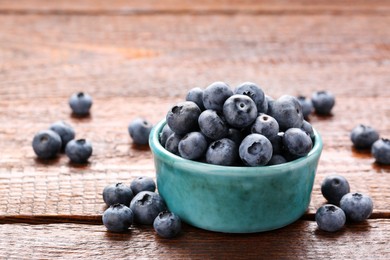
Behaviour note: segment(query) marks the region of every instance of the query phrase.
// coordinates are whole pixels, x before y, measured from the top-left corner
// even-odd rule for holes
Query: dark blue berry
[[[133,221],[133,214],[132,210],[128,207],[122,204],[114,204],[105,210],[102,216],[103,225],[104,224],[108,231],[120,233],[128,231],[129,227],[132,225]]]
[[[223,82],[215,82],[206,87],[206,88],[203,92],[203,102],[205,109],[210,109],[218,111],[222,111],[223,107],[223,105],[226,99],[233,95],[233,92],[227,84]]]
[[[217,111],[208,109],[202,112],[199,117],[198,120],[199,127],[202,133],[209,138],[213,140],[217,140],[223,138],[228,135],[229,128],[227,124],[223,118]]]
[[[116,204],[122,204],[128,206],[130,205],[130,203],[134,196],[131,188],[121,183],[117,183],[115,184],[107,185],[103,190],[103,199],[106,204],[106,205],[110,206]]]
[[[322,195],[326,198],[329,203],[332,204],[339,205],[341,198],[346,194],[350,192],[350,187],[348,182],[343,176],[337,175],[329,175],[322,181],[321,188]]]
[[[335,98],[333,94],[331,92],[327,91],[318,91],[313,93],[311,98],[314,109],[317,114],[326,115],[330,114],[333,107],[334,107],[335,103]]]
[[[276,165],[286,163],[287,161],[284,157],[284,156],[277,154],[273,154],[271,158],[267,165]]]
[[[388,139],[382,138],[373,143],[372,147],[371,152],[377,163],[382,164],[389,165],[390,163],[390,140]]]
[[[134,222],[141,224],[150,225],[152,224],[159,213],[167,210],[166,204],[159,194],[154,192],[146,191],[142,191],[137,194],[133,199],[130,204],[130,208],[134,214]]]
[[[284,152],[284,148],[283,141],[284,132],[279,132],[278,134],[272,137],[268,138],[270,141],[272,145],[273,150],[273,154],[282,154]]]
[[[269,139],[277,135],[279,131],[279,125],[277,121],[272,117],[268,115],[264,114],[260,114],[255,120],[251,127],[251,132],[261,134],[265,136]]]
[[[361,124],[357,126],[351,131],[350,138],[354,146],[359,149],[370,149],[373,143],[379,139],[379,135],[377,131],[373,128],[369,126]]]
[[[186,159],[195,160],[196,160],[202,157],[205,153],[207,149],[208,145],[208,143],[204,135],[200,132],[191,132],[184,136],[180,141],[178,145],[178,149],[180,156]]]
[[[235,142],[230,139],[226,138],[222,138],[224,139],[217,140],[211,143],[208,148],[206,152],[206,159],[207,163],[219,165],[223,165],[228,166],[234,165],[237,161],[238,157],[238,147]]]
[[[142,118],[137,118],[130,122],[128,126],[128,131],[130,136],[135,144],[142,145],[147,145],[148,143],[149,135],[153,126],[151,123],[146,120]]]
[[[45,159],[51,159],[57,156],[60,151],[62,144],[61,137],[55,132],[51,130],[45,130],[38,132],[34,137],[32,142],[32,146],[35,153],[38,157],[38,158]]]
[[[255,103],[257,107],[258,112],[261,113],[266,113],[268,108],[268,104],[263,91],[257,84],[250,82],[245,82],[240,85],[234,90],[234,94],[240,94],[245,95],[251,98]]]
[[[241,143],[244,137],[243,133],[239,130],[234,128],[229,128],[228,134],[227,134],[226,138],[228,138],[235,142],[237,146],[238,147]]]
[[[89,114],[92,103],[93,103],[92,98],[89,94],[82,92],[77,92],[79,93],[75,93],[70,97],[69,102],[69,104],[74,114],[80,116],[85,116]]]
[[[300,128],[309,135],[312,140],[314,140],[315,134],[314,136],[314,131],[312,126],[308,121],[304,120],[303,121],[302,126]]]
[[[165,149],[172,153],[176,155],[179,155],[179,152],[178,147],[179,143],[183,136],[175,133],[172,133],[167,139],[165,145]]]
[[[290,128],[299,128],[302,126],[303,120],[302,108],[299,102],[294,96],[284,95],[272,102],[271,101],[271,106],[268,112],[269,115],[276,119],[279,125],[281,131],[284,131]]]
[[[352,221],[359,222],[364,220],[368,218],[371,214],[373,210],[373,203],[371,198],[367,195],[360,193],[356,192],[358,193],[348,193],[344,195],[340,201],[340,205],[341,209],[345,212],[347,219]]]
[[[312,148],[312,141],[309,135],[301,129],[299,128],[290,128],[284,133],[283,138],[283,142],[284,146],[290,154],[300,157],[304,156],[308,154]]]
[[[85,163],[87,162],[93,151],[92,146],[90,142],[84,139],[80,139],[76,140],[72,140],[66,145],[65,152],[71,162],[80,164]]]
[[[153,223],[154,230],[156,231],[158,235],[164,238],[172,238],[178,235],[181,231],[181,221],[178,215],[175,214],[171,212],[162,212],[158,214]]]
[[[302,96],[298,96],[297,99],[299,102],[302,108],[302,113],[304,118],[307,119],[309,116],[314,110],[313,104],[311,100],[312,99],[307,99],[306,97]]]
[[[201,88],[197,87],[189,90],[186,97],[186,101],[191,101],[197,104],[199,108],[203,111],[205,108],[203,104],[203,91]]]
[[[272,152],[272,145],[270,141],[264,136],[259,134],[250,134],[244,138],[239,148],[239,155],[244,164],[250,166],[259,166],[266,165],[272,157],[273,150]]]
[[[50,130],[52,130],[58,134],[61,138],[62,144],[62,149],[64,149],[67,143],[75,138],[75,132],[72,126],[67,123],[63,121],[57,121],[50,126]]]
[[[156,186],[155,181],[150,177],[146,177],[143,176],[136,178],[131,182],[130,187],[134,195],[135,195],[142,191],[149,191],[153,192],[156,190]]]
[[[168,137],[174,133],[171,128],[170,128],[168,124],[165,124],[160,134],[159,135],[159,140],[162,146],[165,147],[165,145],[167,141]]]
[[[319,228],[322,230],[330,232],[334,232],[340,230],[345,224],[346,220],[346,216],[343,210],[340,208],[334,205],[330,204],[326,204],[322,206],[316,211],[315,218]]]
[[[172,130],[173,131],[178,134],[183,135],[190,132],[195,131],[198,127],[198,118],[201,113],[200,109],[194,102],[190,101],[185,101],[177,104],[171,108],[166,117],[167,123]]]
[[[244,128],[250,125],[254,122],[258,115],[256,104],[254,102],[249,96],[236,94],[226,100],[223,106],[223,113],[224,117],[228,123],[230,125],[236,128]]]

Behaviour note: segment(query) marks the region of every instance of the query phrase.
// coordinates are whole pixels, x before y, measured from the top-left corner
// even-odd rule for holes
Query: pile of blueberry
[[[202,161],[212,164],[230,166],[259,166],[281,164],[307,155],[313,147],[314,133],[311,124],[304,119],[313,110],[309,106],[314,106],[315,110],[322,114],[330,113],[334,103],[334,96],[330,93],[325,91],[315,92],[310,102],[305,99],[288,95],[284,95],[275,100],[264,94],[263,90],[255,83],[247,82],[241,84],[233,90],[224,82],[215,82],[204,89],[194,88],[187,93],[186,100],[175,105],[169,110],[166,116],[167,123],[160,134],[160,143],[169,151],[186,159]]]
[[[353,144],[355,148],[363,150],[370,150],[377,163],[382,164],[390,164],[390,140],[385,138],[380,138],[378,131],[368,125],[360,124],[354,128],[351,132],[350,137]]]
[[[32,145],[34,151],[38,158],[43,159],[54,159],[62,150],[67,155],[71,162],[79,164],[86,163],[92,154],[92,145],[87,139],[79,139],[75,140],[75,131],[71,125],[63,121],[54,122],[47,130],[42,130],[35,134],[33,138]],[[89,111],[92,105],[92,98],[88,94],[81,92],[72,95],[69,100],[69,104],[74,114],[81,117],[89,114]]]
[[[327,200],[329,204],[325,204],[318,209],[315,216],[315,219],[320,229],[325,231],[334,232],[340,230],[345,224],[347,220],[354,222],[358,222],[363,221],[369,217],[373,211],[373,203],[371,198],[367,195],[359,192],[351,193],[349,183],[343,176],[337,175],[330,175],[324,179],[321,185],[321,191],[323,195]]]
[[[129,186],[119,183],[106,186],[103,191],[103,199],[108,207],[104,212],[102,218],[103,223],[109,232],[127,232],[133,223],[144,225],[153,225],[154,229],[160,237],[169,238],[177,236],[181,231],[181,219],[175,214],[168,211],[165,203],[161,196],[155,192],[156,188],[154,180],[149,177],[140,177],[133,180]]]

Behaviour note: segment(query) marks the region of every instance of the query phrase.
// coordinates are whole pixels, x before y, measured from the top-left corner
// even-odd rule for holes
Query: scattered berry
[[[377,131],[373,128],[372,127],[361,124],[357,126],[351,131],[350,137],[353,144],[356,148],[361,149],[370,149],[373,143],[379,139],[379,135]]]
[[[153,126],[151,123],[144,119],[140,118],[136,118],[129,124],[128,129],[129,134],[133,140],[134,143],[140,145],[146,145],[148,144],[149,136],[151,130]]]
[[[80,139],[76,140],[72,140],[66,145],[65,152],[68,157],[69,157],[70,161],[74,163],[81,164],[86,163],[91,155],[93,150],[90,142],[84,139]]]
[[[175,214],[171,212],[162,212],[158,214],[153,223],[154,230],[156,231],[158,235],[164,238],[172,238],[178,235],[181,231],[181,221],[179,217]]]
[[[315,218],[319,228],[322,230],[330,232],[334,232],[340,230],[345,224],[346,220],[346,216],[343,210],[340,208],[334,205],[328,204],[326,204],[322,206],[316,211]]]
[[[377,163],[389,165],[390,163],[390,140],[388,139],[382,138],[378,140],[372,145],[371,152],[375,159]]]
[[[35,153],[38,157],[38,158],[45,159],[50,159],[56,157],[58,153],[59,153],[62,146],[62,144],[61,137],[55,132],[51,130],[45,130],[38,132],[34,137],[32,142],[32,146]]]
[[[321,188],[322,195],[326,198],[329,203],[332,204],[339,205],[341,198],[346,194],[350,192],[350,187],[348,182],[343,176],[337,175],[329,175],[322,181]]]
[[[313,93],[311,98],[315,112],[322,115],[327,115],[331,113],[331,111],[335,104],[335,98],[333,94],[328,91],[318,91]]]
[[[357,222],[362,221],[366,219],[370,216],[373,211],[373,203],[371,198],[367,195],[360,193],[346,193],[348,194],[344,195],[340,201],[340,206],[343,211],[344,211],[347,218],[349,220]]]
[[[134,195],[135,195],[142,191],[148,191],[155,192],[156,188],[156,185],[154,181],[151,177],[142,177],[144,176],[136,178],[131,182],[130,187]]]
[[[107,229],[108,231],[120,233],[122,232],[126,232],[132,224],[133,222],[133,214],[132,210],[128,207],[124,205],[120,204],[114,204],[104,211],[102,218],[103,223]]]
[[[79,93],[75,93],[70,97],[69,102],[69,104],[74,114],[78,116],[84,116],[88,115],[93,102],[92,98],[89,94],[82,92],[77,92]]]
[[[62,149],[65,149],[65,147],[67,143],[75,138],[75,132],[72,126],[63,121],[57,121],[51,125],[49,129],[55,132],[61,137],[62,145]]]
[[[107,206],[110,206],[116,204],[122,204],[126,206],[129,206],[131,201],[134,196],[131,188],[121,183],[115,183],[117,184],[113,184],[106,186],[103,190],[103,199]]]
[[[137,194],[132,200],[130,204],[130,208],[134,214],[134,221],[140,224],[151,225],[159,213],[164,211],[167,209],[164,201],[158,193],[147,191],[142,191]]]

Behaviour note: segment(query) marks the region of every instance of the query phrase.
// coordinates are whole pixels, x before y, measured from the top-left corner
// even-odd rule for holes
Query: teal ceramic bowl
[[[158,191],[165,201],[170,211],[176,213],[185,222],[196,227],[212,231],[231,233],[247,233],[267,231],[283,227],[295,221],[301,217],[309,206],[316,170],[322,149],[322,141],[320,136],[315,130],[315,140],[313,149],[307,156],[288,163],[273,166],[251,167],[220,166],[184,159],[167,151],[159,142],[159,134],[166,122],[163,120],[155,126],[151,132],[149,142],[154,158]]]

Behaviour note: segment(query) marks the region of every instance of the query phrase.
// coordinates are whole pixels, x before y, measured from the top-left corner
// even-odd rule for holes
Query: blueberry
[[[300,128],[309,135],[312,140],[314,140],[315,134],[314,136],[314,131],[312,126],[308,121],[304,120],[303,121],[302,126]]]
[[[322,195],[326,198],[328,202],[332,204],[339,205],[341,198],[346,194],[350,192],[350,187],[348,182],[343,176],[337,175],[329,175],[322,181],[321,188]]]
[[[373,210],[373,203],[371,198],[367,195],[361,193],[355,192],[357,193],[348,193],[343,196],[340,201],[340,205],[341,209],[345,212],[347,219],[352,221],[359,222],[364,220],[368,218],[371,214]]]
[[[266,113],[268,108],[268,104],[263,91],[257,84],[250,82],[245,82],[240,85],[234,90],[234,94],[240,94],[245,95],[251,98],[255,103],[257,107],[258,112],[261,113]]]
[[[80,116],[84,116],[88,115],[93,102],[92,98],[89,94],[82,92],[77,92],[79,93],[75,93],[70,97],[69,102],[69,104],[74,114]]]
[[[189,90],[186,97],[186,101],[191,101],[197,104],[198,106],[202,111],[206,109],[205,108],[203,104],[203,91],[201,88],[197,87]]]
[[[371,152],[375,159],[377,163],[389,165],[390,163],[390,140],[388,139],[382,138],[378,140],[372,145],[372,147]]]
[[[132,224],[133,222],[134,215],[131,209],[128,207],[122,204],[114,204],[104,211],[102,218],[103,223],[107,229],[108,231],[121,233],[122,232],[126,232]]]
[[[165,147],[165,145],[169,136],[174,133],[171,128],[170,128],[168,124],[165,124],[160,134],[159,135],[159,140],[162,146]]]
[[[156,189],[156,185],[154,180],[150,177],[145,177],[141,176],[141,177],[136,178],[131,182],[130,187],[134,195],[135,195],[142,191],[149,191],[154,192]]]
[[[373,128],[369,126],[361,124],[357,126],[351,131],[350,138],[354,146],[359,149],[370,149],[373,143],[379,139],[379,135],[377,131]]]
[[[222,138],[224,139],[217,140],[211,143],[208,148],[206,152],[206,159],[207,163],[219,165],[223,165],[228,166],[234,165],[237,161],[238,157],[238,147],[235,142],[230,139],[226,138]]]
[[[67,143],[75,138],[75,132],[72,126],[67,123],[63,121],[57,121],[50,126],[50,130],[52,130],[58,134],[61,138],[62,143],[62,147],[60,148],[64,149]]]
[[[251,132],[261,134],[267,137],[268,139],[277,135],[279,131],[279,125],[277,121],[272,117],[266,114],[260,114],[255,120],[251,127]]]
[[[331,111],[335,104],[335,98],[333,94],[331,92],[327,91],[318,91],[313,93],[311,98],[314,109],[317,114],[325,115],[330,114]]]
[[[154,230],[156,231],[158,235],[164,238],[172,238],[178,235],[181,231],[181,221],[178,215],[175,214],[171,212],[162,212],[158,214],[153,223]]]
[[[206,88],[203,92],[203,102],[205,109],[210,109],[218,111],[222,111],[223,107],[223,105],[226,99],[233,95],[233,92],[227,84],[223,82],[215,82],[206,87]]]
[[[86,163],[91,155],[93,150],[90,142],[84,139],[80,139],[76,140],[72,140],[66,145],[65,152],[66,154],[69,158],[71,162],[80,164],[85,163]]]
[[[304,156],[308,154],[312,148],[312,141],[309,135],[301,129],[299,128],[290,128],[284,133],[283,138],[283,143],[288,152],[299,157],[300,157]]]
[[[140,118],[135,118],[128,126],[128,131],[134,143],[140,145],[147,145],[148,143],[149,135],[153,126],[151,123],[144,119]]]
[[[176,133],[182,135],[195,130],[198,128],[198,118],[201,113],[200,109],[194,102],[190,101],[183,101],[185,102],[180,102],[171,108],[166,117],[167,123],[172,130]]]
[[[272,156],[273,151],[271,142],[264,136],[260,134],[250,134],[244,138],[239,148],[239,155],[244,164],[250,166],[260,166],[265,165],[268,163]]]
[[[346,216],[343,210],[340,208],[334,205],[330,204],[326,204],[322,206],[316,211],[315,218],[319,228],[322,230],[330,232],[334,232],[340,230],[345,224],[346,220]]]
[[[229,128],[227,124],[224,119],[217,111],[208,109],[202,112],[199,117],[198,120],[199,127],[202,133],[209,138],[213,140],[217,140],[223,138],[228,135],[229,129]]]
[[[134,196],[131,188],[121,183],[115,183],[117,184],[113,184],[106,186],[103,190],[103,199],[107,206],[110,206],[116,204],[122,204],[128,206],[129,206],[131,201]]]
[[[303,120],[302,108],[299,102],[294,96],[284,95],[272,102],[271,101],[271,106],[268,112],[269,115],[276,119],[279,125],[281,131],[284,131],[290,128],[299,128],[302,126]]]
[[[195,160],[201,158],[205,153],[207,149],[208,143],[204,135],[200,132],[191,132],[184,136],[180,141],[178,145],[178,148],[180,156],[186,159],[193,160]]]
[[[57,155],[60,151],[62,144],[61,137],[55,132],[51,130],[42,130],[44,131],[39,131],[34,137],[32,142],[32,146],[35,153],[38,157],[38,158],[45,159],[50,159],[56,157]]]
[[[130,204],[130,208],[134,214],[134,221],[140,224],[151,225],[159,213],[167,210],[166,204],[159,194],[149,191],[141,191],[133,198]]]
[[[273,154],[271,158],[267,165],[276,165],[286,163],[287,161],[284,157],[284,156],[277,154]]]
[[[274,100],[275,102],[274,98],[270,97],[272,96],[266,95],[265,94],[265,98],[267,103],[267,111],[263,113],[265,113],[268,114],[271,110],[271,105],[272,107]]]
[[[282,154],[284,152],[284,148],[283,141],[284,132],[279,132],[278,134],[272,137],[268,138],[272,144],[273,154]]]
[[[235,94],[226,100],[223,106],[223,114],[225,118],[229,125],[236,128],[244,128],[250,125],[254,122],[258,115],[256,104],[254,102],[251,98],[245,95]]]
[[[179,143],[183,136],[175,133],[172,133],[167,139],[165,145],[165,149],[172,153],[176,155],[179,155],[179,152],[178,147]]]
[[[307,119],[309,116],[314,110],[313,104],[311,100],[312,99],[307,99],[306,97],[302,96],[298,96],[297,99],[299,102],[302,108],[302,113],[304,118]]]
[[[240,145],[244,137],[242,132],[240,130],[233,128],[229,128],[228,133],[226,137],[230,139],[236,143],[237,147]]]

